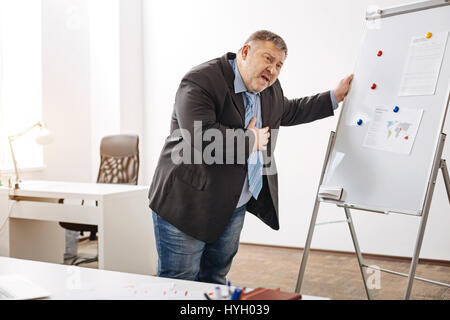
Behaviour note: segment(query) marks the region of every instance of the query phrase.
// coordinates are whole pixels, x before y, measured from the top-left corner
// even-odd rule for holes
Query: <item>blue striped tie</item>
[[[248,160],[248,175],[249,189],[255,199],[257,199],[260,192],[262,188],[263,179],[262,178],[262,171],[263,167],[262,152],[260,151],[252,152]],[[251,94],[245,91],[245,94],[247,101],[245,116],[245,127],[247,128],[250,122],[253,117],[256,99],[256,94]],[[261,128],[261,125],[255,125],[259,128]]]

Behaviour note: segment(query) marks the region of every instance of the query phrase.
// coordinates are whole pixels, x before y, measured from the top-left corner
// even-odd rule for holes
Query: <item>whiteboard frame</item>
[[[428,1],[420,2],[384,9],[380,9],[373,12],[366,12],[366,20],[372,20],[389,17],[397,15],[410,13],[419,11],[429,9],[445,6],[450,4],[450,0],[432,0]]]

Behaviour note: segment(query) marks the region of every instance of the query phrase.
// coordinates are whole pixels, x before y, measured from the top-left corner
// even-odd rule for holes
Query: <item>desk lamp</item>
[[[11,152],[14,165],[15,173],[16,177],[14,189],[16,190],[19,189],[19,175],[17,166],[17,162],[15,156],[13,146],[13,141],[18,138],[24,135],[36,127],[40,127],[39,133],[35,140],[37,144],[43,145],[47,145],[53,141],[53,135],[51,131],[47,127],[45,123],[40,121],[23,131],[15,135],[9,136],[8,137]]]

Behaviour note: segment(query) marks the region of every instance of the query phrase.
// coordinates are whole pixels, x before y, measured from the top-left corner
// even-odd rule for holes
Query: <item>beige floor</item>
[[[279,288],[286,291],[294,291],[297,279],[302,253],[302,249],[282,248],[241,244],[228,276],[233,285],[250,287],[255,288],[261,286],[271,288]],[[311,252],[309,258],[301,293],[335,299],[366,299],[364,288],[359,267],[355,256],[350,254],[319,252]],[[403,299],[407,278],[384,273],[374,273],[369,275],[372,284],[375,288],[371,290],[374,299]],[[450,300],[450,288],[415,280],[411,297],[411,299],[419,299]],[[450,266],[422,263],[417,267],[416,276],[443,282],[450,283]],[[405,273],[409,273],[409,262],[388,259],[370,259],[366,258],[365,263]],[[79,253],[86,254],[96,254],[97,243],[84,240],[79,244]],[[81,265],[85,267],[97,268],[97,263]]]

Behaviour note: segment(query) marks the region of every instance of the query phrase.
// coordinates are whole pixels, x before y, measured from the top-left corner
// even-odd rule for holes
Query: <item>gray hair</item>
[[[284,40],[278,35],[270,31],[266,30],[260,30],[255,32],[246,40],[245,45],[248,44],[253,41],[269,41],[273,43],[276,47],[278,49],[285,52],[286,57],[288,53],[288,49],[286,44]]]

